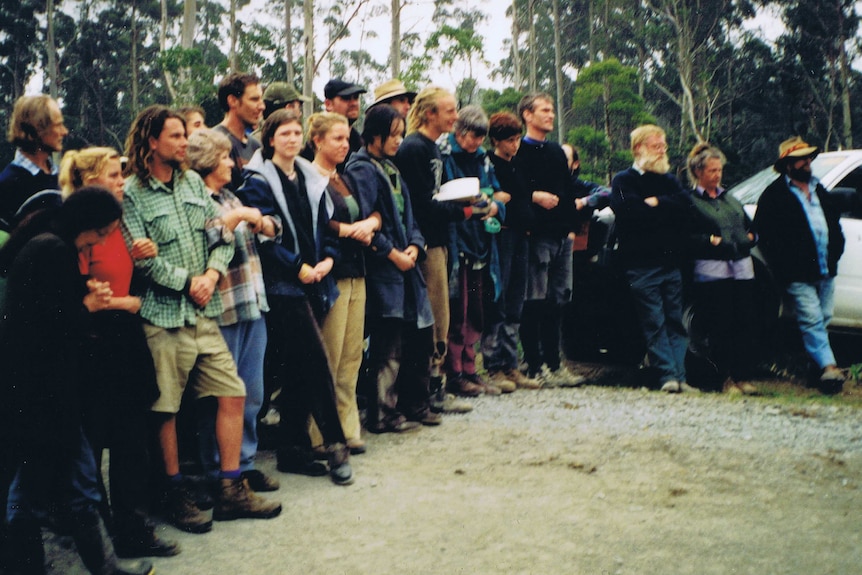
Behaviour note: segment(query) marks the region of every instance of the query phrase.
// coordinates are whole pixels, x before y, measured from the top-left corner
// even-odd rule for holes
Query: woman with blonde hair
[[[88,384],[84,389],[84,431],[93,449],[97,464],[101,467],[103,448],[110,449],[110,509],[107,497],[103,497],[102,512],[120,557],[175,556],[180,550],[176,543],[159,539],[145,513],[149,464],[147,431],[149,408],[159,396],[152,359],[138,314],[141,299],[130,294],[135,259],[154,257],[158,249],[150,239],[138,239],[128,248],[119,225],[105,239],[104,243],[90,246],[79,251],[79,269],[82,275],[110,284],[112,295],[105,309],[91,314],[92,331],[84,355]],[[70,198],[82,188],[96,186],[106,189],[121,203],[124,189],[123,160],[117,151],[108,147],[94,147],[65,153],[61,162],[59,180],[64,199]],[[105,489],[103,481],[100,486],[104,495]]]
[[[339,114],[326,112],[311,115],[307,121],[307,138],[314,153],[313,165],[318,172],[330,180],[326,190],[335,207],[329,226],[337,233],[340,257],[331,272],[340,294],[324,319],[321,328],[329,362],[333,373],[339,418],[351,453],[356,454],[365,452],[365,444],[360,435],[360,423],[356,397],[357,382],[362,361],[366,296],[364,247],[369,245],[375,232],[380,226],[379,214],[367,214],[362,208],[349,183],[338,174],[336,168],[346,157],[349,151],[349,126],[347,118]],[[322,439],[316,425],[312,424],[310,432],[313,447],[322,446]]]

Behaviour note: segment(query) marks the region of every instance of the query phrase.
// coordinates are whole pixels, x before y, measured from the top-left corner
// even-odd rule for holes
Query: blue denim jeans
[[[267,334],[265,320],[261,318],[253,321],[242,321],[230,326],[221,326],[221,332],[237,366],[238,374],[245,384],[246,390],[242,439],[240,457],[240,471],[253,469],[258,446],[257,418],[262,405],[264,396],[263,371],[264,358],[267,342]],[[197,422],[201,463],[206,475],[212,478],[217,478],[220,467],[219,451],[215,431],[215,415],[212,409],[197,409]]]
[[[794,282],[789,284],[786,289],[792,303],[797,323],[801,332],[804,346],[809,355],[817,364],[820,369],[836,363],[826,329],[832,317],[834,305],[834,278],[826,278],[814,283]]]
[[[686,382],[685,359],[688,343],[687,336],[682,320],[682,278],[678,268],[666,267],[637,268],[626,270],[626,277],[630,285],[641,327],[646,343],[650,365],[659,372],[660,383],[674,380]]]
[[[493,304],[494,312],[488,315],[481,343],[484,365],[487,370],[506,370],[518,368],[518,334],[526,293],[529,238],[524,232],[507,229],[503,229],[498,237],[498,245],[500,264],[500,279],[502,288],[499,300]]]
[[[8,492],[6,515],[8,522],[33,520],[59,505],[60,509],[74,514],[98,508],[101,499],[98,480],[98,474],[92,449],[81,428],[77,430],[79,437],[76,451],[72,453],[59,453],[49,450],[39,450],[26,454],[26,458],[19,467]]]

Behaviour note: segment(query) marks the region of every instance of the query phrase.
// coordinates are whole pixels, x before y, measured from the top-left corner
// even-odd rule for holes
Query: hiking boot
[[[586,380],[584,377],[573,373],[565,366],[560,366],[552,371],[546,364],[542,366],[541,376],[543,387],[550,388],[560,387],[561,388],[581,386]]]
[[[542,387],[541,382],[536,379],[525,376],[519,369],[511,369],[504,372],[506,378],[515,383],[518,388],[527,389],[538,389]]]
[[[329,473],[332,481],[337,485],[345,486],[354,483],[354,477],[352,468],[349,462],[349,449],[345,444],[338,443],[328,446],[329,460]]]
[[[220,493],[213,511],[213,519],[220,521],[226,521],[242,518],[269,519],[278,516],[282,510],[282,505],[278,502],[267,500],[257,495],[249,486],[247,480],[242,478],[236,479],[222,478],[220,482]]]
[[[469,382],[479,386],[485,395],[494,396],[502,394],[502,390],[498,387],[494,385],[477,373],[471,374],[464,374],[464,379]]]
[[[174,541],[160,538],[155,532],[154,526],[141,515],[135,514],[125,518],[116,518],[117,532],[113,539],[114,547],[117,556],[123,558],[162,557],[170,557],[179,554],[181,550],[179,544]]]
[[[701,393],[701,390],[695,387],[690,385],[685,381],[679,383],[680,388],[680,392],[685,393],[694,393],[696,394]],[[749,385],[751,384],[746,384]]]
[[[426,426],[438,426],[442,424],[442,416],[429,409],[423,413],[408,418],[409,421],[414,421]]]
[[[192,494],[183,483],[169,486],[166,494],[164,510],[166,520],[179,529],[191,533],[206,533],[212,529],[212,521],[196,504]]]
[[[449,377],[447,383],[447,390],[453,394],[468,397],[476,397],[482,394],[484,390],[482,386],[468,379],[466,375],[459,374]]]
[[[298,447],[294,447],[277,451],[277,470],[284,473],[290,473],[304,475],[314,477],[321,477],[327,475],[327,470],[326,466],[315,459],[310,449],[305,449]]]
[[[488,377],[488,382],[499,388],[504,393],[513,393],[517,388],[517,384],[507,376],[505,372],[497,370],[489,372]]]
[[[249,469],[241,473],[241,477],[247,480],[249,487],[255,492],[270,492],[277,491],[280,487],[279,481],[273,477],[267,475],[256,469]]]
[[[347,446],[351,455],[358,455],[366,453],[367,449],[366,443],[361,439],[347,439]]]
[[[446,392],[441,386],[435,393],[431,395],[430,402],[430,406],[431,412],[449,414],[458,413],[467,413],[473,410],[473,406],[469,402],[456,398],[454,394]]]

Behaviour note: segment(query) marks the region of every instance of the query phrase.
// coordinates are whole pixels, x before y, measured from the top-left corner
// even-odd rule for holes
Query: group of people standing
[[[685,372],[686,333],[682,321],[682,266],[693,257],[695,303],[706,316],[716,357],[737,392],[753,392],[746,378],[753,361],[748,338],[753,272],[749,250],[759,240],[796,301],[806,343],[828,382],[840,375],[822,340],[830,312],[831,279],[841,250],[840,227],[809,167],[817,148],[783,145],[779,180],[765,193],[753,229],[741,206],[721,189],[722,152],[704,143],[693,150],[688,165],[694,188],[689,192],[669,173],[664,132],[652,125],[632,132],[633,167],[615,176],[610,190],[577,180],[563,147],[547,139],[554,128],[553,99],[543,92],[526,95],[514,112],[487,114],[476,105],[458,109],[454,95],[436,86],[413,92],[394,79],[378,87],[357,131],[362,87],[336,78],[325,84],[324,111],[302,119],[302,96],[285,82],[263,87],[254,74],[230,74],[218,86],[224,121],[208,129],[200,108],[147,107],[133,120],[123,153],[99,147],[67,152],[58,169],[50,162],[67,132],[58,105],[47,96],[25,96],[16,103],[9,134],[17,156],[0,175],[0,220],[10,236],[0,253],[4,289],[2,343],[5,445],[0,486],[7,495],[5,531],[11,572],[44,572],[40,525],[45,510],[61,510],[86,566],[94,573],[152,573],[152,564],[118,562],[117,557],[173,556],[180,547],[157,536],[147,514],[154,509],[178,529],[203,534],[217,521],[278,516],[282,505],[257,494],[279,490],[279,481],[255,468],[260,417],[277,414],[276,457],[279,472],[329,477],[340,486],[355,481],[350,458],[367,450],[361,431],[396,434],[442,423],[442,414],[472,410],[464,398],[548,387],[575,387],[585,382],[560,360],[560,317],[572,294],[572,243],[594,206],[608,202],[615,213],[618,254],[636,302],[649,356],[664,392],[691,391]],[[182,471],[176,416],[187,397],[194,401],[199,461],[212,489],[212,513],[207,512]],[[459,180],[479,183],[474,194],[439,202],[441,185]],[[110,507],[99,469],[104,448],[110,449]],[[797,254],[788,255],[789,231],[803,228]],[[158,501],[151,501],[151,479],[160,487]]]

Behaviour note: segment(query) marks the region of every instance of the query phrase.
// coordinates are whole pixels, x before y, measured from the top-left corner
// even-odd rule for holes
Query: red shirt
[[[83,275],[87,275],[96,279],[109,282],[114,297],[124,297],[129,295],[130,286],[134,264],[126,245],[121,231],[118,226],[106,239],[105,244],[92,246],[92,248],[79,253],[79,269]]]

